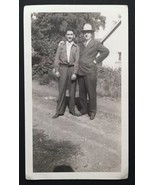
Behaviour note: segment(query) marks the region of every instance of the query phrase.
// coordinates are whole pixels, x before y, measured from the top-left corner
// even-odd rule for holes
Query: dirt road
[[[33,168],[34,172],[43,172],[64,171],[87,172],[116,172],[120,171],[121,157],[121,109],[121,105],[120,101],[113,101],[109,99],[105,98],[98,98],[98,111],[95,120],[90,120],[88,116],[86,115],[80,117],[76,117],[68,113],[68,109],[66,109],[65,115],[60,117],[56,119],[52,119],[52,117],[55,112],[57,95],[58,93],[56,87],[40,86],[37,82],[33,82],[33,162],[34,160]]]

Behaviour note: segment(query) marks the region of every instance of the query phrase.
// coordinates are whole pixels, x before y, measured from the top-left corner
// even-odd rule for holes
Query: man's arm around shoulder
[[[74,74],[77,74],[78,69],[79,65],[80,49],[78,45],[75,47],[77,47],[75,55],[75,59],[74,68]]]

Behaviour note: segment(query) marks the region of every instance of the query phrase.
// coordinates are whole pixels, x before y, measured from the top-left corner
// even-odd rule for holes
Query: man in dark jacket
[[[67,87],[68,85],[70,99],[69,100],[69,112],[77,117],[80,114],[77,112],[75,112],[75,97],[77,80],[77,76],[79,57],[79,46],[73,41],[75,37],[74,31],[71,29],[67,29],[66,34],[66,42],[62,43],[64,44],[59,45],[56,53],[55,62],[55,75],[59,80],[58,79],[59,92],[59,96],[57,104],[56,113],[53,117],[54,118],[56,118],[64,114],[65,109],[66,105],[66,93]]]
[[[94,30],[93,30],[91,25],[87,23],[88,24],[85,24],[82,31],[84,35],[85,41],[85,42],[80,44],[80,51],[79,68],[78,72],[79,78],[79,96],[80,102],[82,107],[81,114],[88,114],[89,116],[92,121],[95,117],[97,109],[97,97],[96,93],[97,79],[97,64],[98,64],[104,60],[109,54],[109,50],[105,47],[98,41],[93,39]],[[89,102],[89,109],[87,106],[87,96],[88,94]],[[99,52],[100,54],[101,55],[97,56]]]

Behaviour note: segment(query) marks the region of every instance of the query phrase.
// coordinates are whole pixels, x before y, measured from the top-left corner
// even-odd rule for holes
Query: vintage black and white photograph
[[[128,77],[128,6],[123,5],[36,5],[34,6],[24,6],[24,48],[25,92],[25,131],[26,179],[32,180],[41,179],[124,179],[128,178]]]

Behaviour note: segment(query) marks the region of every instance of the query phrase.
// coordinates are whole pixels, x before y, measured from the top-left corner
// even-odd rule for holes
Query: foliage
[[[37,64],[34,64],[32,68],[32,79],[40,80],[39,81],[40,85],[44,85],[49,84],[51,80],[55,80],[55,76],[53,74],[53,64],[50,62],[45,58],[46,59],[42,60],[43,61]]]
[[[110,68],[106,67],[100,67],[98,70],[98,76],[97,89],[97,93],[98,95],[103,97],[103,96],[115,98],[120,98],[121,96],[121,68],[115,69]]]
[[[45,57],[52,62],[54,61],[55,54],[56,52],[57,46],[60,41],[65,39],[65,33],[67,28],[69,27],[74,29],[75,30],[76,38],[76,42],[79,42],[83,40],[81,33],[82,28],[84,24],[84,23],[88,22],[92,24],[95,29],[97,29],[101,24],[104,28],[105,22],[105,17],[100,15],[100,13],[33,13],[31,17],[32,21],[32,64],[36,64],[36,62],[38,58],[38,63],[41,62],[43,57]]]

